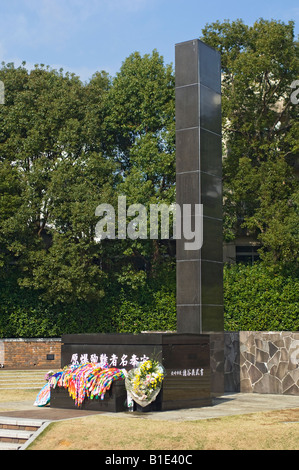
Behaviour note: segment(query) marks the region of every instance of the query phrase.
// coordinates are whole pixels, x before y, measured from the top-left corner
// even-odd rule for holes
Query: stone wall
[[[225,382],[225,391],[229,392],[283,394],[299,395],[299,332],[257,332],[244,331],[240,332],[226,332],[224,336],[225,350],[224,374]]]
[[[224,335],[224,388],[225,392],[240,392],[240,332],[225,332]]]
[[[3,366],[7,369],[52,369],[61,367],[61,339],[4,339],[0,341],[0,367]]]
[[[211,335],[211,351],[212,387],[216,394],[228,392],[279,394],[286,394],[299,395],[299,332],[259,332],[244,331],[240,332],[228,332]],[[0,339],[0,368],[3,364],[6,369],[59,369],[61,365],[61,339]],[[224,343],[224,363],[223,360],[223,341]],[[224,376],[224,389],[223,386],[223,374]]]

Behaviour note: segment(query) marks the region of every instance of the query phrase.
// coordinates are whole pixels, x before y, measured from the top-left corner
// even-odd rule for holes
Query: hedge
[[[115,284],[107,288],[105,298],[99,303],[76,302],[66,305],[62,304],[50,305],[44,303],[40,300],[38,292],[20,288],[14,280],[2,282],[0,288],[0,338],[33,337],[57,337],[69,333],[73,334],[99,332],[107,333],[112,332],[128,332],[135,333],[147,330],[176,330],[176,303],[175,270],[162,280],[151,280],[139,289],[125,288]],[[284,330],[299,331],[299,304],[298,300],[299,280],[293,271],[287,273],[267,267],[260,262],[253,266],[237,265],[224,267],[224,318],[226,331],[277,331]]]
[[[17,338],[21,337],[40,338],[59,337],[63,334],[126,332],[135,333],[146,330],[176,330],[176,313],[175,272],[168,276],[166,286],[157,280],[151,280],[141,288],[135,289],[114,284],[106,288],[106,295],[100,303],[75,302],[71,304],[60,304],[50,305],[40,300],[39,293],[28,289],[21,289],[15,280],[2,281],[0,285],[0,338]]]
[[[226,266],[224,270],[224,283],[225,331],[299,331],[299,281],[296,271],[289,269],[288,273],[280,269],[266,266],[261,263],[257,263],[252,266],[240,265],[242,264]]]

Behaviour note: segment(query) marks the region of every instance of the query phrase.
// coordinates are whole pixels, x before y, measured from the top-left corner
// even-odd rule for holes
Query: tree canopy
[[[105,294],[105,287],[113,280],[121,284],[133,286],[144,281],[151,271],[153,253],[158,260],[160,249],[156,242],[141,243],[137,241],[131,245],[125,240],[113,245],[109,242],[100,244],[95,241],[96,207],[103,202],[117,207],[117,195],[127,195],[128,204],[137,203],[149,204],[158,200],[173,201],[175,190],[174,104],[174,78],[171,66],[165,66],[163,58],[154,50],[151,55],[140,56],[137,52],[125,60],[119,73],[113,79],[104,72],[97,72],[86,86],[74,75],[39,66],[29,72],[24,64],[18,68],[11,64],[3,65],[0,76],[5,85],[6,104],[0,108],[0,135],[1,247],[0,252],[3,277],[16,270],[20,286],[37,289],[48,302],[99,301]]]
[[[222,85],[224,158],[223,163],[225,200],[224,204],[226,239],[232,239],[244,232],[255,236],[261,241],[263,258],[269,262],[283,262],[298,261],[299,231],[298,181],[293,170],[298,153],[299,132],[298,121],[298,107],[291,102],[292,84],[299,76],[299,57],[298,42],[294,36],[294,23],[260,19],[251,26],[244,25],[243,20],[218,22],[207,25],[202,32],[202,40],[221,52],[222,61]]]

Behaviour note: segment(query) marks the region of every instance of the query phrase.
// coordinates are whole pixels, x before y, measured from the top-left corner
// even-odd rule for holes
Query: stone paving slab
[[[49,407],[40,408],[34,407],[32,401],[4,403],[0,403],[0,416],[39,419],[50,421],[55,421],[83,417],[97,414],[105,416],[110,416],[114,418],[133,418],[175,421],[191,421],[203,419],[210,419],[228,416],[278,410],[299,408],[299,397],[290,395],[249,394],[235,393],[231,394],[226,394],[213,400],[213,406],[160,412],[146,413],[129,412],[111,413],[100,411],[54,409]]]
[[[33,419],[37,419],[49,421],[56,421],[70,419],[79,418],[92,415],[99,414],[106,414],[102,412],[80,410],[56,409],[48,407],[41,408],[37,408],[32,406],[30,410],[22,410],[6,412],[0,412],[0,418],[5,416],[6,417]]]
[[[172,421],[194,421],[204,419],[210,419],[228,416],[238,415],[286,409],[292,409],[299,408],[299,396],[293,396],[273,395],[247,394],[235,393],[233,394],[227,394],[213,400],[213,406],[202,407],[202,408],[167,411],[159,413],[119,413],[118,415],[133,417],[138,416],[145,419],[150,419]]]

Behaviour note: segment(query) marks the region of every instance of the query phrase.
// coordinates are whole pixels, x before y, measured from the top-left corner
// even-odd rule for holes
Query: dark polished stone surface
[[[185,129],[177,132],[176,137],[176,152],[177,156],[176,163],[176,169],[177,173],[193,171],[200,171],[199,158],[199,127],[189,129]]]
[[[220,53],[197,39],[177,44],[175,50],[175,60],[177,65],[176,70],[176,87],[186,86],[187,85],[200,82],[204,85],[208,86],[219,94],[221,91],[221,74]],[[197,60],[199,56],[201,60]]]
[[[195,332],[199,333],[223,330],[223,313],[222,216],[222,154],[221,131],[221,69],[220,54],[199,40],[192,40],[176,45],[176,102],[177,202],[182,208],[184,204],[192,204],[191,210],[193,226],[195,221],[194,212],[195,204],[203,204],[203,244],[201,249],[192,250],[186,249],[186,238],[177,239],[177,311],[179,332]]]
[[[198,126],[199,112],[199,88],[198,84],[182,87],[176,89],[176,128],[177,130],[190,128]]]
[[[178,244],[176,255],[177,259],[177,262],[187,260],[200,260],[201,258],[201,249],[195,250],[188,250],[184,249],[184,243],[189,243],[189,240],[188,240],[183,237],[182,236],[183,243]]]
[[[199,51],[198,52],[200,57],[199,66],[199,75],[201,84],[205,85],[212,89],[218,93],[221,93],[221,70],[220,53],[214,49],[199,41],[198,44]]]
[[[177,165],[177,173],[183,173],[195,171],[200,171],[214,175],[221,178],[222,176],[222,165],[218,165],[222,157],[222,147],[221,136],[199,127],[192,127],[194,128],[185,129],[177,131],[176,137]]]
[[[182,212],[183,208],[183,204],[190,204],[193,206],[196,204],[201,204],[199,196],[200,192],[200,176],[199,172],[194,171],[196,172],[182,173],[176,175],[177,202],[180,206]]]
[[[201,128],[200,133],[200,167],[202,172],[208,173],[216,176],[222,178],[222,167],[219,163],[222,159],[222,141],[221,136],[214,133]]]
[[[219,135],[221,134],[221,95],[210,88],[205,86],[204,87],[201,83],[200,88],[200,126],[205,129],[213,132]]]
[[[222,179],[217,177],[216,176],[201,172],[200,177],[201,198],[201,202],[203,205],[203,215],[209,217],[217,218],[222,219],[223,214],[222,203]]]
[[[198,56],[198,40],[193,40],[183,43],[177,44],[175,50],[175,58],[176,64],[180,65],[176,67],[176,87],[179,87],[187,85],[198,82],[198,78],[199,70],[197,58]]]
[[[223,223],[221,219],[216,219],[207,217],[203,217],[203,245],[201,251],[201,255],[203,260],[207,260],[223,262]]]
[[[133,335],[130,333],[124,333],[120,334],[116,333],[93,333],[89,334],[68,334],[62,336],[62,341],[63,345],[67,344],[70,345],[74,344],[79,345],[77,344],[91,345],[95,344],[97,345],[101,344],[106,345],[145,345],[149,344],[150,345],[161,344],[161,334],[145,334],[147,335],[139,334]]]
[[[199,331],[202,329],[201,318],[201,304],[193,305],[183,305],[177,304],[177,316],[178,314],[177,323],[177,329],[182,333],[189,333],[193,331]]]
[[[194,210],[192,210],[192,214],[189,220],[188,225],[190,224],[192,233],[193,233],[193,237],[190,241],[190,235],[185,235],[183,226],[181,232],[182,239],[182,243],[178,243],[177,246],[176,257],[177,261],[184,260],[201,260],[202,247],[197,248],[196,244],[194,244],[194,240],[196,243],[195,237],[197,237],[199,241],[203,241],[204,238],[203,233],[200,233],[199,236],[195,230],[195,224],[201,225],[203,226],[202,231],[204,233],[205,228],[204,224],[206,219],[199,215],[194,216]],[[189,244],[192,243],[192,247],[185,249],[189,246],[185,244]]]
[[[201,277],[200,266],[200,262],[196,261],[191,261],[182,261],[177,263],[177,282],[180,286],[180,289],[177,290],[177,304],[199,304],[201,299],[200,296],[200,285]]]

